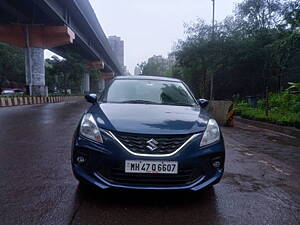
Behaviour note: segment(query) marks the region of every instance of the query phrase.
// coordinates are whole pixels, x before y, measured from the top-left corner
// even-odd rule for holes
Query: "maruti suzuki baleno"
[[[180,190],[184,189],[196,191],[213,185],[219,182],[224,172],[225,149],[222,135],[217,123],[204,109],[209,101],[202,99],[196,100],[187,86],[181,81],[177,79],[152,76],[120,76],[111,81],[99,98],[94,94],[87,95],[85,99],[93,104],[82,117],[75,132],[72,149],[72,167],[75,177],[84,185],[96,186],[101,189],[115,188],[124,189]]]

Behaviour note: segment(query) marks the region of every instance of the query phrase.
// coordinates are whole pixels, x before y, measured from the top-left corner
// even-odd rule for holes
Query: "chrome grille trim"
[[[111,131],[108,131],[111,136],[112,136],[114,140],[118,142],[125,150],[133,155],[139,156],[150,157],[167,157],[175,155],[178,152],[190,142],[197,137],[198,137],[202,134],[199,133],[192,135],[186,142],[173,152],[168,154],[148,154],[136,153],[127,148]]]

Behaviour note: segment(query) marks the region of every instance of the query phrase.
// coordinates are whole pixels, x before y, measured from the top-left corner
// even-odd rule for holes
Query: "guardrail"
[[[51,96],[47,97],[1,97],[0,100],[0,107],[20,106],[25,105],[41,104],[50,103],[66,102],[75,101],[84,100],[83,96]]]

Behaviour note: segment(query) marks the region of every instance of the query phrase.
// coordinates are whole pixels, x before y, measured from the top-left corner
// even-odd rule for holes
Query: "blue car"
[[[122,189],[180,190],[189,190],[196,191],[213,185],[219,182],[224,172],[225,149],[222,135],[217,122],[203,109],[209,102],[203,99],[197,100],[186,85],[180,80],[171,78],[144,76],[120,76],[113,79],[99,98],[94,94],[87,95],[86,100],[93,104],[82,117],[75,132],[72,147],[72,167],[74,175],[82,185],[91,185],[103,189],[113,188]]]

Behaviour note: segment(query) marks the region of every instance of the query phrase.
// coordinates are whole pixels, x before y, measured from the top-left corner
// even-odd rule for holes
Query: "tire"
[[[85,191],[83,192],[88,191],[94,190],[93,189],[93,187],[89,184],[86,183],[82,181],[79,181],[78,187],[80,191]]]

